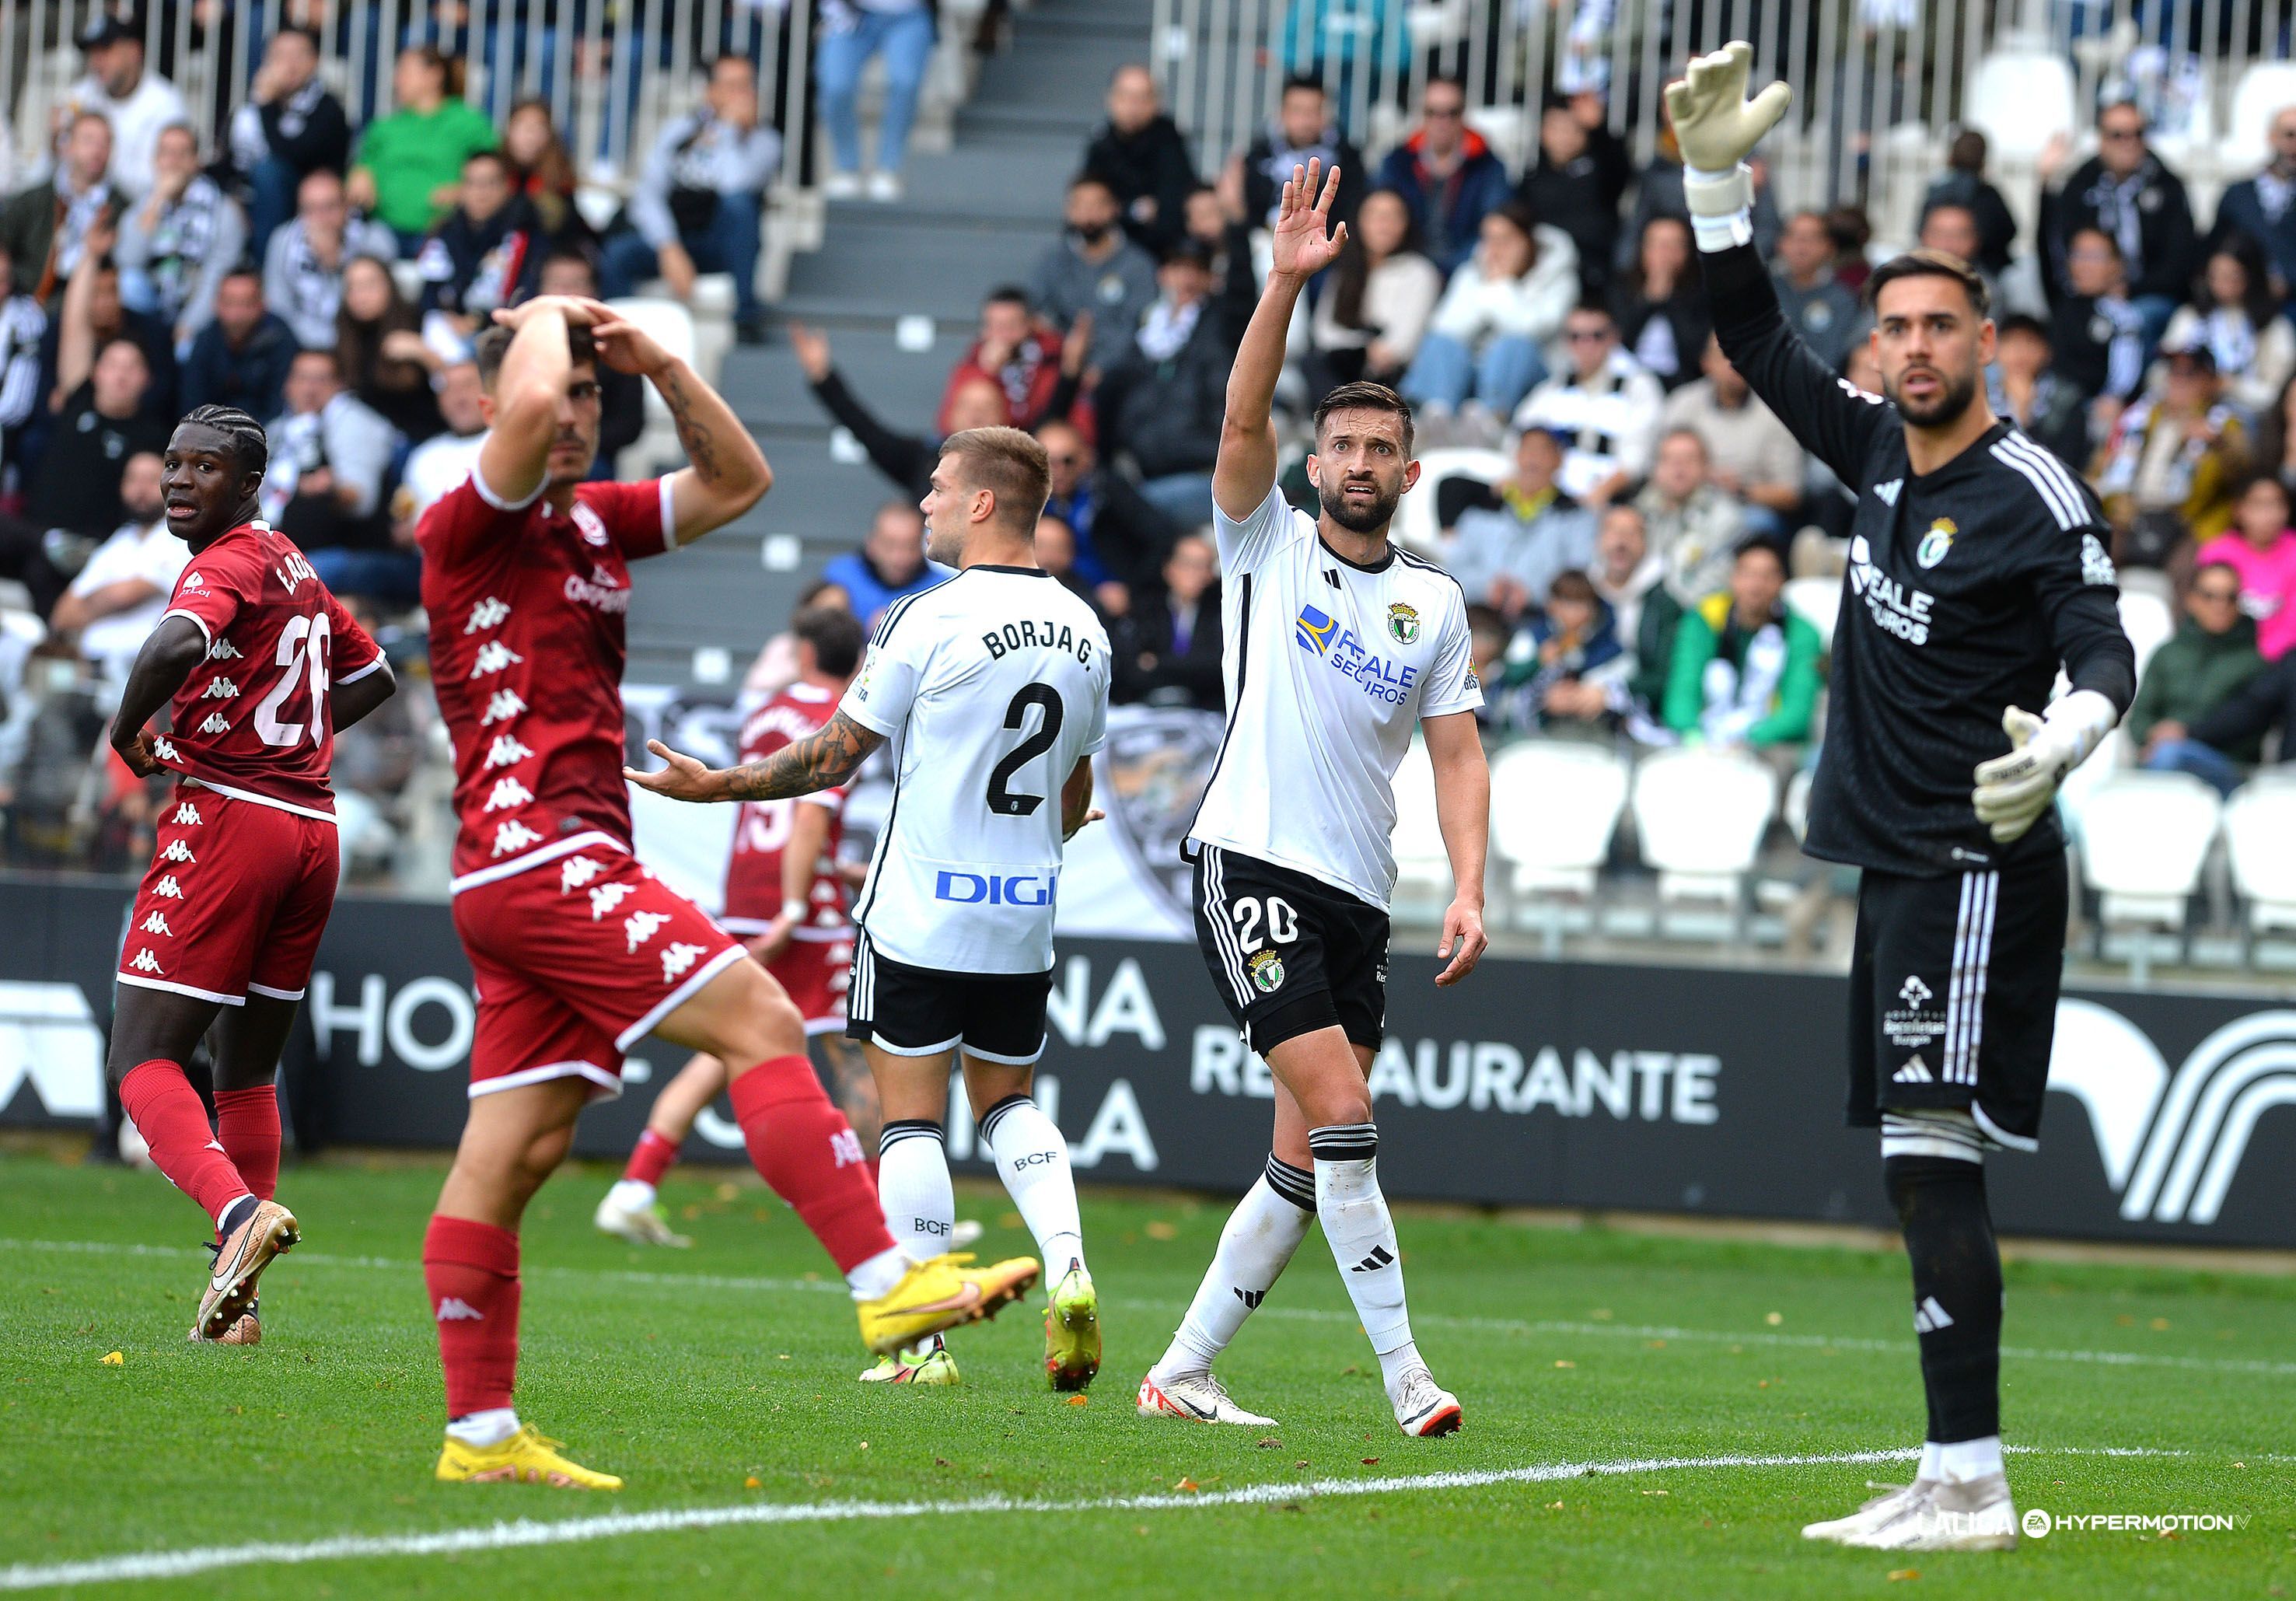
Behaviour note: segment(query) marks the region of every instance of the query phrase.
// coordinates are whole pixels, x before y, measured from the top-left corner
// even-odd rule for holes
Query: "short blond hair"
[[[947,437],[940,447],[942,457],[956,456],[966,486],[990,491],[995,497],[997,515],[1008,529],[1032,536],[1049,496],[1049,463],[1045,447],[1028,432],[1007,425],[966,430]]]

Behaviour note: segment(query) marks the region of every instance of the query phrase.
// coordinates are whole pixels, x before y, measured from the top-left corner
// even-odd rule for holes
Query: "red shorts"
[[[792,937],[780,956],[767,965],[767,971],[780,983],[800,1011],[808,1035],[843,1030],[847,1022],[847,998],[853,953],[853,935],[849,929],[834,932],[831,938],[806,937],[828,931],[808,931]]]
[[[453,899],[454,923],[472,965],[480,1001],[471,1059],[472,1096],[554,1078],[578,1076],[591,1080],[593,1099],[619,1095],[622,1052],[742,955],[744,948],[700,909],[651,874],[617,844],[597,842],[498,880],[471,885]]]
[[[119,982],[239,1006],[252,993],[291,1001],[303,998],[340,878],[337,824],[187,784],[180,784],[160,815],[154,858],[139,888],[119,966]]]

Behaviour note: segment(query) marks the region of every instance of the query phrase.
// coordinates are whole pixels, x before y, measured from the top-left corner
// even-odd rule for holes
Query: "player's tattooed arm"
[[[640,787],[672,799],[694,802],[762,800],[792,798],[845,783],[884,738],[840,710],[824,727],[758,761],[717,770],[653,739],[647,749],[668,765],[652,774],[625,768],[625,779]]]
[[[727,471],[719,456],[718,442],[709,422],[698,416],[687,380],[691,375],[674,367],[658,375],[656,382],[673,420],[679,441],[698,477],[713,487],[722,486]]]

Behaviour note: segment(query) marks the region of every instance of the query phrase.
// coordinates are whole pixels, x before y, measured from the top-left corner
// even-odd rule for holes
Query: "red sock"
[[[156,1059],[138,1064],[123,1078],[119,1089],[122,1106],[147,1143],[153,1165],[213,1219],[235,1200],[253,1191],[214,1137],[204,1107],[177,1063]]]
[[[793,1055],[769,1059],[732,1080],[730,1097],[753,1165],[773,1189],[793,1207],[843,1271],[895,1247],[885,1225],[865,1154],[846,1117],[829,1099],[806,1055]]]
[[[422,1252],[425,1280],[439,1334],[449,1420],[479,1411],[511,1406],[517,1353],[521,1293],[518,1235],[479,1221],[434,1214],[430,1221]]]
[[[274,1199],[281,1158],[283,1137],[275,1088],[267,1083],[250,1089],[216,1091],[217,1138],[252,1193],[260,1200]]]
[[[625,1179],[655,1186],[677,1159],[679,1145],[649,1128],[644,1130],[628,1161],[623,1176]]]

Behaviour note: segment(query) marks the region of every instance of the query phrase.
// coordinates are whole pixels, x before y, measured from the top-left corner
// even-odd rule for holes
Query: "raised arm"
[[[1423,728],[1435,785],[1437,820],[1455,880],[1455,896],[1445,915],[1442,937],[1436,951],[1439,959],[1449,958],[1435,982],[1442,987],[1456,983],[1472,972],[1488,945],[1483,924],[1485,862],[1487,858],[1489,803],[1488,770],[1473,711],[1464,710],[1423,718]]]
[[[726,400],[684,360],[672,355],[646,332],[602,308],[607,317],[592,327],[601,360],[616,370],[644,375],[663,398],[690,464],[668,477],[676,543],[687,544],[742,516],[768,491],[774,479],[763,454]]]
[[[692,802],[766,800],[791,798],[844,783],[885,737],[862,725],[840,710],[820,729],[760,760],[732,768],[713,769],[656,740],[648,741],[648,750],[668,765],[651,775],[626,768],[623,775],[629,783],[668,798]]]
[[[1744,160],[1791,105],[1791,90],[1775,83],[1749,103],[1745,96],[1751,45],[1734,41],[1721,51],[1691,61],[1685,78],[1669,85],[1665,93],[1685,160],[1685,192],[1702,260],[1703,285],[1717,335],[1728,359],[1807,449],[1820,456],[1844,482],[1857,486],[1872,440],[1895,419],[1881,402],[1857,390],[1809,350],[1784,321],[1767,268],[1752,243],[1753,182]]]
[[[1336,166],[1325,176],[1317,160],[1297,168],[1283,188],[1272,242],[1273,264],[1263,291],[1247,325],[1232,365],[1213,479],[1214,497],[1218,508],[1235,522],[1248,520],[1265,502],[1277,478],[1277,442],[1271,418],[1272,399],[1284,361],[1287,334],[1298,298],[1311,277],[1336,258],[1347,234],[1344,222],[1327,235],[1330,212],[1338,193],[1340,174]]]
[[[568,329],[578,322],[594,325],[604,313],[601,306],[564,297],[544,297],[495,314],[496,319],[516,329],[496,380],[490,429],[478,456],[479,481],[488,494],[515,505],[529,502],[542,489],[571,368]]]

